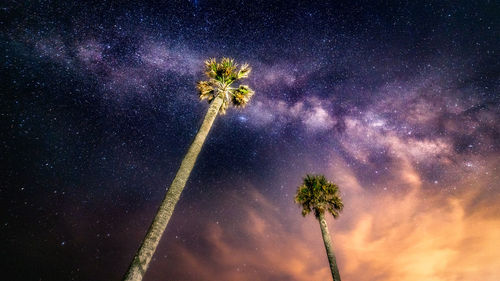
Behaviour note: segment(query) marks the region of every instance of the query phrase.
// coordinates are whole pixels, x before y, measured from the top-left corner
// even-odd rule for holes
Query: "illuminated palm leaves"
[[[212,101],[216,94],[217,86],[217,82],[218,81],[210,79],[212,80],[204,81],[199,81],[197,85],[197,87],[199,91],[199,95],[201,100],[206,99],[210,102]]]
[[[238,79],[247,78],[249,74],[251,71],[251,69],[249,65],[245,63],[246,64],[243,64],[238,72],[237,77]]]
[[[238,88],[233,91],[232,98],[232,104],[237,107],[243,107],[247,104],[254,93],[247,85],[240,85],[239,88]]]
[[[302,206],[302,215],[305,216],[311,212],[313,212],[318,219],[320,214],[324,214],[326,210],[334,216],[334,219],[338,217],[343,208],[343,203],[339,193],[339,189],[337,185],[328,181],[323,175],[307,175],[303,180],[303,184],[298,189],[294,201]]]
[[[223,115],[231,102],[236,107],[245,107],[255,92],[246,85],[241,85],[237,88],[230,87],[234,82],[248,77],[251,71],[249,64],[243,64],[238,70],[238,66],[234,61],[234,59],[224,58],[218,63],[215,58],[205,60],[205,74],[209,79],[205,81],[199,81],[197,85],[200,99],[207,99],[209,103],[216,97],[219,95],[223,98],[223,102],[219,112]]]

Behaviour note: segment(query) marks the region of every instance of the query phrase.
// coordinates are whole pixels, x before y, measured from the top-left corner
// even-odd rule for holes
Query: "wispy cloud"
[[[149,41],[144,40],[139,46],[135,53],[131,54],[135,63],[120,63],[120,57],[110,52],[114,47],[105,41],[90,37],[70,45],[64,43],[58,35],[48,37],[24,39],[27,43],[32,45],[40,57],[49,59],[55,63],[62,64],[66,67],[70,67],[75,72],[95,77],[101,84],[104,92],[110,92],[121,97],[130,93],[144,93],[151,91],[153,87],[162,81],[162,76],[171,73],[182,76],[193,76],[199,71],[203,61],[191,49],[181,46],[172,46],[163,42]],[[103,95],[110,98],[114,95]]]
[[[398,193],[369,191],[365,189],[342,187],[346,207],[339,220],[328,219],[342,276],[346,280],[470,280],[477,279],[494,281],[500,264],[500,257],[497,251],[500,235],[500,209],[494,202],[500,199],[499,194],[487,195],[485,187],[491,177],[479,182],[462,181],[461,185],[470,187],[452,195],[423,189],[418,172],[410,166],[400,170],[398,180],[410,186],[406,191]],[[290,197],[290,206],[285,208],[251,188],[246,195],[233,194],[223,199],[227,206],[239,206],[233,210],[239,219],[228,222],[223,226],[210,222],[193,220],[200,242],[205,246],[202,254],[197,247],[191,247],[185,244],[175,244],[175,258],[162,259],[155,267],[163,272],[152,273],[149,277],[164,274],[166,266],[168,272],[174,272],[171,278],[186,279],[186,275],[199,280],[328,280],[330,274],[318,224],[313,217],[303,218]],[[341,181],[345,185],[357,182],[355,177]],[[167,268],[190,268],[189,272],[178,272]],[[351,174],[355,175],[353,171],[343,170]]]
[[[272,123],[277,126],[281,126],[285,124],[294,122],[302,125],[304,129],[315,132],[319,132],[331,130],[337,123],[336,119],[330,111],[331,103],[328,101],[313,97],[290,104],[282,100],[272,100],[262,97],[257,99],[254,103],[250,105],[244,114],[249,116],[249,118],[252,124],[257,127],[270,125]]]
[[[500,228],[499,208],[491,204],[500,199],[498,193],[488,200],[483,200],[486,193],[485,182],[473,183],[462,181],[461,185],[468,188],[454,194],[444,193],[419,189],[417,180],[413,187],[403,194],[385,193],[381,192],[373,193],[364,192],[350,197],[345,212],[353,226],[343,230],[342,220],[334,224],[334,238],[341,253],[345,280],[470,280],[477,279],[494,281],[497,275],[496,268],[500,266],[498,253],[494,249],[499,246]],[[467,262],[464,262],[463,256],[467,256]]]

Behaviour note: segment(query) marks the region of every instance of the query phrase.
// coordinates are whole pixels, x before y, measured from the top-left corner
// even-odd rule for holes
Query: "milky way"
[[[239,63],[248,62],[253,68],[248,84],[257,92],[247,109],[231,109],[216,121],[144,280],[329,280],[329,270],[317,220],[302,217],[292,198],[305,173],[323,173],[340,186],[346,207],[338,220],[329,220],[342,280],[496,280],[500,274],[500,244],[499,113],[499,7],[493,2],[438,3],[425,1],[383,3],[363,2],[337,3],[250,1],[108,2],[73,2],[44,1],[29,3],[2,3],[1,196],[2,269],[9,280],[121,280],[207,110],[207,104],[198,100],[194,84],[202,78],[203,61],[210,57],[233,56]]]

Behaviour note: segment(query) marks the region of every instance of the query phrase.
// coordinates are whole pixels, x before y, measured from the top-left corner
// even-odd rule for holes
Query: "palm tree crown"
[[[306,175],[301,186],[299,186],[294,201],[302,206],[302,215],[305,216],[314,210],[315,217],[319,219],[320,215],[323,215],[327,211],[332,214],[334,218],[338,217],[343,208],[343,203],[339,193],[339,189],[337,185],[329,181],[322,175]]]
[[[220,109],[220,113],[223,115],[231,102],[234,107],[244,107],[253,95],[254,91],[247,85],[240,85],[236,88],[230,86],[235,82],[242,79],[247,78],[251,70],[248,64],[243,64],[240,68],[234,61],[234,59],[224,58],[218,63],[215,58],[213,58],[205,61],[205,74],[210,79],[197,82],[197,88],[199,92],[200,100],[207,99],[210,104],[218,95],[224,100]]]

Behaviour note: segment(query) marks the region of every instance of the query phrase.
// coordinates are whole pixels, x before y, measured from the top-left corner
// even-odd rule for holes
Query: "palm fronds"
[[[336,218],[338,217],[343,208],[343,203],[339,193],[339,189],[337,185],[329,181],[322,175],[306,175],[301,186],[299,186],[294,201],[302,206],[302,215],[305,216],[311,212],[313,212],[317,218],[326,211],[332,214]]]
[[[238,79],[247,78],[249,75],[251,71],[251,67],[246,63],[240,67],[240,69],[237,75]]]
[[[250,89],[248,85],[240,85],[239,88],[235,89],[232,94],[232,104],[237,107],[245,107],[255,92],[251,89]]]
[[[207,99],[209,103],[218,96],[220,96],[224,99],[220,111],[221,115],[225,113],[230,103],[234,106],[239,107],[243,107],[247,104],[255,92],[246,85],[241,85],[237,88],[229,87],[232,83],[241,79],[247,78],[252,70],[247,63],[243,64],[238,70],[238,65],[232,58],[222,58],[219,63],[214,57],[205,61],[205,66],[204,70],[205,74],[209,79],[206,81],[199,81],[197,84],[200,100]]]
[[[214,98],[215,94],[216,87],[212,80],[208,80],[210,81],[199,81],[197,84],[197,88],[199,92],[199,96],[201,100],[206,99],[208,99],[209,102]]]
[[[215,58],[210,58],[212,59],[209,59],[204,62],[205,64],[205,72],[206,76],[210,78],[215,79],[217,71],[217,63]]]

